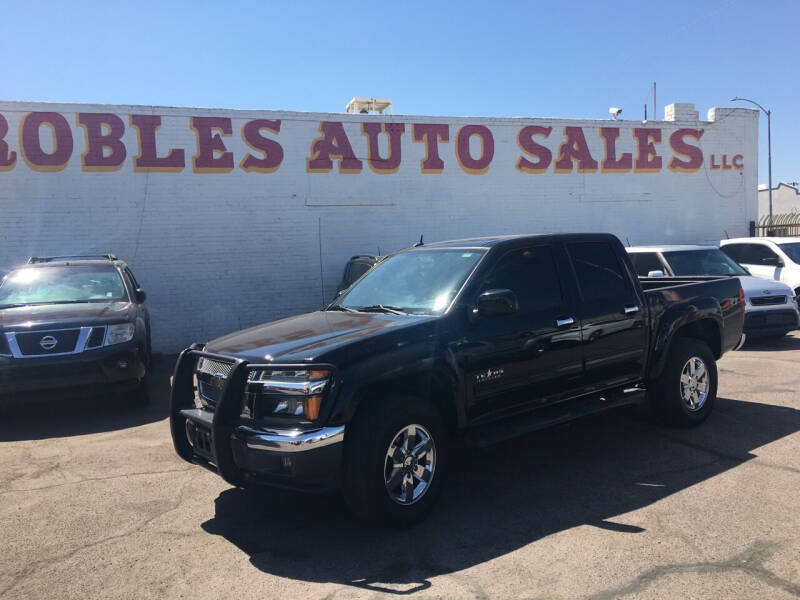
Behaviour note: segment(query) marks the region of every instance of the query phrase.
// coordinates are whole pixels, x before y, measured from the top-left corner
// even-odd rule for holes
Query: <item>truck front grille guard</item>
[[[218,474],[230,484],[236,486],[242,485],[242,475],[234,460],[230,441],[242,412],[242,401],[249,373],[256,370],[275,369],[297,370],[310,368],[312,364],[252,364],[244,360],[206,352],[203,344],[194,344],[179,354],[174,371],[170,399],[170,427],[174,447],[178,455],[186,461],[212,468],[206,460],[196,454],[186,435],[186,418],[180,411],[195,408],[194,397],[193,376],[199,359],[203,358],[230,366],[230,373],[225,379],[213,415],[211,427],[211,452],[214,465]],[[331,364],[314,363],[313,367],[330,370],[333,386],[338,379],[336,368]]]
[[[211,430],[211,447],[214,464],[219,475],[229,483],[237,486],[242,484],[241,475],[234,461],[230,440],[235,420],[241,412],[241,401],[248,370],[248,361],[203,352],[201,345],[195,344],[180,354],[175,367],[170,400],[170,426],[173,444],[178,455],[189,462],[197,462],[197,458],[186,434],[186,418],[181,414],[182,410],[195,408],[194,399],[193,377],[198,358],[205,358],[231,365],[230,374],[224,381],[213,415]]]

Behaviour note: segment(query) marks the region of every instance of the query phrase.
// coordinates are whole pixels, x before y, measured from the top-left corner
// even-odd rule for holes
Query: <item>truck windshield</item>
[[[747,276],[747,272],[733,260],[717,248],[695,250],[673,251],[663,253],[664,257],[676,276]]]
[[[69,266],[22,268],[11,272],[5,277],[0,285],[0,308],[19,305],[62,303],[95,302],[114,300],[127,300],[127,295],[121,277],[115,268],[96,266]]]
[[[779,246],[790,259],[795,263],[800,264],[800,242],[795,242],[791,243],[786,243],[778,244]]]
[[[381,310],[417,314],[439,314],[447,308],[486,250],[466,249],[431,249],[406,251],[388,258],[376,266],[337,301],[333,307],[355,310]]]

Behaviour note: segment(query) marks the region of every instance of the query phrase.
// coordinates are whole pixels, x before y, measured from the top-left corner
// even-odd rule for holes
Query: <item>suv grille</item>
[[[4,333],[0,332],[0,355],[11,355],[11,351],[8,345],[6,337]]]
[[[93,327],[86,343],[86,348],[93,348],[101,346],[103,342],[104,338],[105,331],[105,327]]]
[[[16,333],[16,340],[22,355],[41,355],[67,353],[74,352],[79,335],[80,329],[74,329],[55,331],[40,331],[20,333]]]
[[[786,304],[788,298],[784,295],[773,295],[769,296],[764,296],[751,298],[751,304],[754,306],[760,306],[777,305]]]

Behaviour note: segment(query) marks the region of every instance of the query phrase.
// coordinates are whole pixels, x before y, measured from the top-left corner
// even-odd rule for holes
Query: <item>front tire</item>
[[[424,519],[434,506],[441,492],[446,467],[447,451],[447,433],[437,410],[430,404],[418,398],[403,396],[371,401],[358,412],[348,429],[345,447],[343,493],[349,506],[356,516],[368,522],[397,527],[409,526]]]
[[[695,338],[677,338],[672,344],[662,375],[650,385],[651,401],[659,417],[668,424],[685,427],[698,425],[707,419],[712,411],[716,396],[718,375],[714,356],[706,343]]]

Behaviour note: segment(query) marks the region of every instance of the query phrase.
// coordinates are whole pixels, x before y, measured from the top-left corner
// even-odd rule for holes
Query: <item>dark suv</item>
[[[112,254],[92,256],[31,257],[27,264],[11,271],[0,281],[0,396],[12,396],[57,390],[59,395],[105,390],[110,386],[143,402],[148,399],[146,383],[151,354],[149,315],[144,304],[145,295],[128,266]]]

